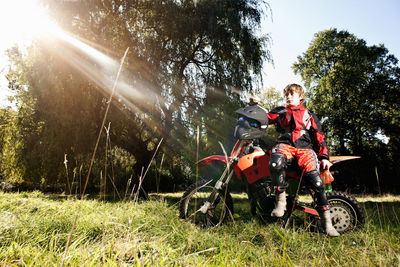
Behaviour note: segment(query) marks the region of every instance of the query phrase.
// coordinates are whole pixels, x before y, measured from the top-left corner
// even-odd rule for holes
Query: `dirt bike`
[[[213,179],[202,179],[187,188],[180,200],[179,213],[181,218],[195,223],[203,229],[215,227],[233,219],[234,205],[228,186],[233,176],[236,175],[238,179],[245,182],[247,186],[247,191],[251,214],[260,218],[267,223],[278,220],[270,215],[275,205],[275,195],[271,177],[268,167],[269,163],[269,154],[255,142],[265,131],[265,126],[263,131],[259,131],[255,134],[248,131],[240,136],[244,138],[238,140],[229,156],[225,155],[212,155],[197,162],[199,168],[221,162],[225,164],[225,169],[217,181]],[[287,209],[284,216],[280,221],[287,227],[293,217],[294,211],[300,211],[311,230],[324,231],[316,208],[314,194],[304,181],[298,165],[294,162],[286,169],[287,187]],[[353,197],[346,193],[332,190],[333,175],[328,169],[320,173],[325,185],[325,190],[330,207],[332,223],[336,230],[340,233],[356,230],[364,224],[364,214],[360,205]],[[312,199],[312,203],[303,203],[299,202],[298,192],[310,192]],[[358,157],[331,157],[331,162],[335,164],[341,161]],[[245,117],[247,127],[255,120]],[[260,128],[260,123],[254,125]],[[238,124],[240,129],[240,118]]]

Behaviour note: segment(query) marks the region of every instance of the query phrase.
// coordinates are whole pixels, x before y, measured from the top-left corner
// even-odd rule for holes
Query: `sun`
[[[8,89],[8,82],[5,77],[8,67],[9,62],[5,51],[15,45],[17,45],[22,50],[26,47],[31,44],[33,38],[41,34],[50,33],[55,33],[58,29],[55,23],[51,21],[46,11],[38,2],[38,0],[0,0],[0,107],[9,105],[7,97],[13,94]]]
[[[0,2],[0,48],[1,52],[15,44],[22,46],[30,43],[33,37],[48,31],[55,27],[46,12],[46,9],[39,5],[38,0],[4,0]]]

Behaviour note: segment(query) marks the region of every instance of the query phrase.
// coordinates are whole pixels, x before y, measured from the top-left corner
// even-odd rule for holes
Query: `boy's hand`
[[[330,161],[326,159],[322,159],[321,162],[321,169],[324,170],[329,170],[329,168],[333,165]]]

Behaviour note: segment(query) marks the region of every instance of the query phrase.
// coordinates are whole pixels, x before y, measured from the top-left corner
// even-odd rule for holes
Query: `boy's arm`
[[[285,107],[277,107],[273,109],[267,114],[268,116],[269,124],[273,124],[277,123],[280,119],[286,118],[288,113]]]
[[[329,152],[326,141],[326,138],[322,131],[321,123],[315,114],[311,112],[312,116],[311,117],[311,123],[312,121],[311,127],[311,131],[314,144],[317,146],[318,151],[318,156],[319,160],[321,160],[325,159],[329,160]]]

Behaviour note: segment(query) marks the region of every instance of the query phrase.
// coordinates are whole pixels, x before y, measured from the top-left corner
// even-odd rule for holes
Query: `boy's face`
[[[293,91],[292,92],[288,92],[288,93],[285,97],[286,104],[289,106],[296,106],[300,104],[300,100],[301,100],[300,96],[297,92]]]

